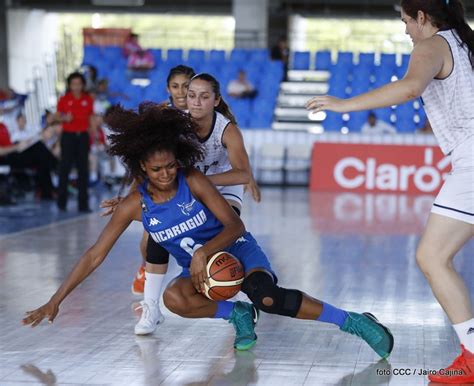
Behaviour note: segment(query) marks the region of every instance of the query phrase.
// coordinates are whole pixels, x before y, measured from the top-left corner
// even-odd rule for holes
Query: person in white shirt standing
[[[406,25],[406,31],[414,45],[407,72],[402,79],[349,99],[340,99],[329,96],[316,96],[308,101],[307,108],[314,111],[329,110],[337,112],[345,112],[371,109],[403,103],[422,95],[425,110],[442,151],[451,155],[452,169],[435,201],[416,254],[417,262],[429,283],[435,296],[450,319],[461,343],[461,354],[449,367],[429,376],[430,381],[444,383],[474,383],[474,320],[470,295],[463,280],[452,264],[454,256],[474,236],[474,109],[474,32],[466,21],[463,2],[459,0],[401,0],[401,19]]]

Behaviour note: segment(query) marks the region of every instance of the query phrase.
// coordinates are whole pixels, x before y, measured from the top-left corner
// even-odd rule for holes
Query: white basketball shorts
[[[443,185],[434,202],[431,212],[471,224],[474,224],[474,135],[452,150],[451,157],[452,170]]]

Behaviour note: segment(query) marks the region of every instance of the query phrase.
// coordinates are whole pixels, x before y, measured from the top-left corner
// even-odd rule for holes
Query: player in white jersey
[[[453,267],[453,257],[474,236],[474,37],[474,33],[466,21],[462,0],[401,0],[401,19],[406,25],[406,32],[412,40],[414,45],[407,72],[404,78],[350,99],[339,99],[329,96],[315,96],[307,102],[307,109],[315,111],[330,110],[340,113],[371,109],[403,103],[422,95],[427,115],[443,153],[451,154],[452,170],[435,201],[417,251],[417,262],[427,279],[437,299],[450,319],[461,343],[461,354],[448,368],[428,377],[431,381],[445,383],[474,383],[474,320],[469,293],[461,277]]]
[[[198,126],[198,135],[205,148],[205,159],[196,165],[217,187],[226,200],[236,209],[240,211],[242,205],[243,185],[247,183],[255,201],[260,201],[260,192],[253,178],[247,153],[244,145],[243,138],[235,119],[221,95],[219,82],[210,74],[202,73],[192,77],[188,90],[187,103],[191,116]],[[235,185],[236,181],[240,181],[240,185]]]

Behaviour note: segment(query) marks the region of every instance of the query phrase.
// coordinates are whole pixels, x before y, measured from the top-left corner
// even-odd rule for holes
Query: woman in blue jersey
[[[188,115],[167,106],[142,105],[138,113],[114,107],[105,119],[112,131],[110,150],[112,154],[121,157],[131,176],[144,181],[137,190],[131,192],[119,205],[94,245],[86,251],[62,285],[45,305],[33,311],[28,311],[22,324],[36,326],[46,317],[52,323],[58,312],[60,305],[67,295],[101,264],[116,241],[132,221],[141,221],[153,239],[169,251],[184,271],[169,284],[164,293],[165,304],[173,312],[186,318],[221,318],[232,323],[236,331],[234,346],[237,350],[247,350],[255,344],[257,338],[254,328],[258,315],[256,309],[275,314],[336,324],[341,330],[361,337],[383,358],[388,357],[393,347],[393,338],[389,330],[378,322],[370,313],[359,314],[342,310],[312,298],[298,290],[287,289],[277,286],[276,277],[265,255],[250,233],[246,232],[244,225],[239,217],[210,181],[199,171],[192,166],[203,158],[203,151],[196,135],[195,125]],[[242,262],[246,275],[242,288],[253,303],[222,301],[217,302],[207,299],[201,293],[206,278],[205,269],[208,257],[223,249],[231,252]]]
[[[191,79],[195,74],[194,70],[190,67],[183,65],[179,65],[170,69],[166,80],[167,90],[169,97],[169,105],[183,111],[187,110],[187,103],[186,98],[189,85]],[[145,272],[148,238],[148,233],[144,231],[139,245],[142,262],[136,274],[132,283],[131,290],[134,295],[142,295],[144,292],[146,272]],[[109,200],[104,200],[101,206],[105,208],[109,208],[103,215],[109,215],[119,200],[116,198]],[[158,249],[149,251],[156,256],[163,256],[167,255]],[[158,309],[155,317],[157,323],[163,321],[163,317]],[[166,273],[166,267],[162,267],[159,274]],[[162,260],[167,260],[164,256]],[[149,328],[144,330],[149,331]]]
[[[221,96],[219,83],[214,77],[208,74],[203,73],[194,76],[189,83],[187,95],[187,106],[192,119],[195,124],[197,136],[204,149],[204,157],[193,166],[205,174],[235,211],[239,215],[243,203],[244,183],[248,185],[255,201],[260,201],[260,191],[253,177],[248,156],[244,144],[243,137],[229,108]],[[144,275],[146,279],[143,288],[144,299],[141,303],[143,311],[140,319],[134,329],[135,334],[140,335],[152,334],[164,319],[159,306],[162,285],[168,265],[169,254],[165,249],[148,237],[146,249],[146,266]]]
[[[204,148],[204,158],[194,165],[198,168],[217,186],[219,191],[239,215],[242,206],[244,189],[243,184],[247,184],[253,198],[256,202],[260,202],[260,191],[253,177],[248,155],[245,148],[242,135],[229,108],[220,95],[220,84],[213,76],[203,73],[189,78],[193,71],[188,67],[180,65],[172,69],[168,77],[168,89],[173,107],[178,107],[182,110],[189,105],[189,112],[196,125],[197,135]],[[144,299],[139,303],[142,310],[141,317],[134,329],[136,335],[145,335],[153,333],[159,324],[165,321],[159,306],[162,285],[168,268],[169,254],[164,248],[150,240],[145,230],[140,245],[141,253],[143,257],[143,263],[136,275],[132,287],[132,293],[137,294],[143,293]],[[179,104],[184,94],[187,98],[187,105]],[[116,202],[108,199],[102,206],[106,206]]]
[[[459,0],[401,0],[401,19],[406,26],[406,31],[414,45],[407,72],[402,79],[349,99],[340,99],[329,96],[316,96],[307,103],[307,108],[314,111],[328,110],[343,113],[352,111],[365,110],[404,103],[421,96],[428,118],[442,151],[451,156],[452,170],[435,200],[416,254],[417,262],[429,283],[437,299],[449,317],[461,343],[461,354],[452,365],[436,374],[429,375],[430,381],[445,383],[474,383],[474,316],[469,292],[461,276],[456,270],[453,263],[454,257],[474,235],[474,55],[474,32],[466,21],[463,2]]]

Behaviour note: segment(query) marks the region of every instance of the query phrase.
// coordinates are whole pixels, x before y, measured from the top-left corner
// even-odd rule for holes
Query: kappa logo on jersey
[[[238,242],[247,242],[248,240],[244,238],[246,237],[240,237],[240,238],[235,241]]]
[[[474,328],[472,327],[470,328],[469,329],[467,333],[467,335],[473,334],[474,332]]]
[[[149,224],[149,226],[154,226],[162,223],[157,219],[155,218],[151,218]]]
[[[177,204],[183,214],[189,216],[191,215],[191,212],[193,208],[193,206],[196,201],[194,198],[190,203],[187,203]]]

